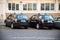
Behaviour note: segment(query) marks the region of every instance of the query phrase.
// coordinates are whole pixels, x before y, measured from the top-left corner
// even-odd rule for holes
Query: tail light
[[[26,22],[30,22],[30,20],[26,20]]]
[[[17,19],[15,18],[12,19],[16,22],[17,22]]]
[[[44,20],[42,18],[42,23],[44,23]]]
[[[44,23],[44,20],[42,19],[37,19],[40,21],[43,23]]]
[[[17,19],[13,19],[15,20],[16,23],[17,21]]]

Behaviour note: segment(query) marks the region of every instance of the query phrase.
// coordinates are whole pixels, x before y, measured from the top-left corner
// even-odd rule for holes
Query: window
[[[15,3],[12,3],[12,10],[15,10]]]
[[[16,4],[16,10],[19,10],[19,4]]]
[[[54,10],[54,3],[51,3],[51,10]]]
[[[36,3],[33,3],[33,10],[36,10]]]
[[[46,3],[45,6],[45,10],[49,10],[49,3]]]
[[[59,11],[60,9],[60,2],[59,4]]]
[[[11,10],[11,3],[8,3],[8,10]]]
[[[28,10],[32,10],[32,3],[28,3]]]
[[[44,10],[44,4],[42,2],[41,6],[41,10]]]
[[[8,10],[19,10],[19,4],[12,3],[8,3]]]
[[[23,10],[27,10],[27,4],[23,4]]]
[[[28,4],[23,4],[23,10],[27,10],[31,11],[32,10],[36,10],[37,6],[36,3],[26,3]]]
[[[41,3],[41,10],[54,10],[54,3]]]

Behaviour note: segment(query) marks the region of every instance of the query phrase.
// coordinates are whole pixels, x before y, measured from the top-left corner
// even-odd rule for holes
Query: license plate
[[[21,20],[21,22],[27,22],[25,20]]]
[[[52,21],[48,21],[48,23],[52,23]]]
[[[30,21],[33,22],[37,22],[35,21]]]

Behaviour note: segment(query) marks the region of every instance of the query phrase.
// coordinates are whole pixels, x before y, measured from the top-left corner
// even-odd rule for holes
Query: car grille
[[[46,20],[44,20],[44,22],[49,22]]]

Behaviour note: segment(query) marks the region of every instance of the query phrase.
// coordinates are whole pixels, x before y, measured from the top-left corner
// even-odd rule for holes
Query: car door
[[[37,19],[36,21],[37,16],[33,15],[30,19],[30,25],[35,26],[37,23]]]
[[[55,21],[54,20],[55,26],[55,27],[60,28],[60,17],[57,17]]]
[[[13,21],[12,19],[14,18],[11,16],[9,16],[6,20],[6,24],[10,26]]]

